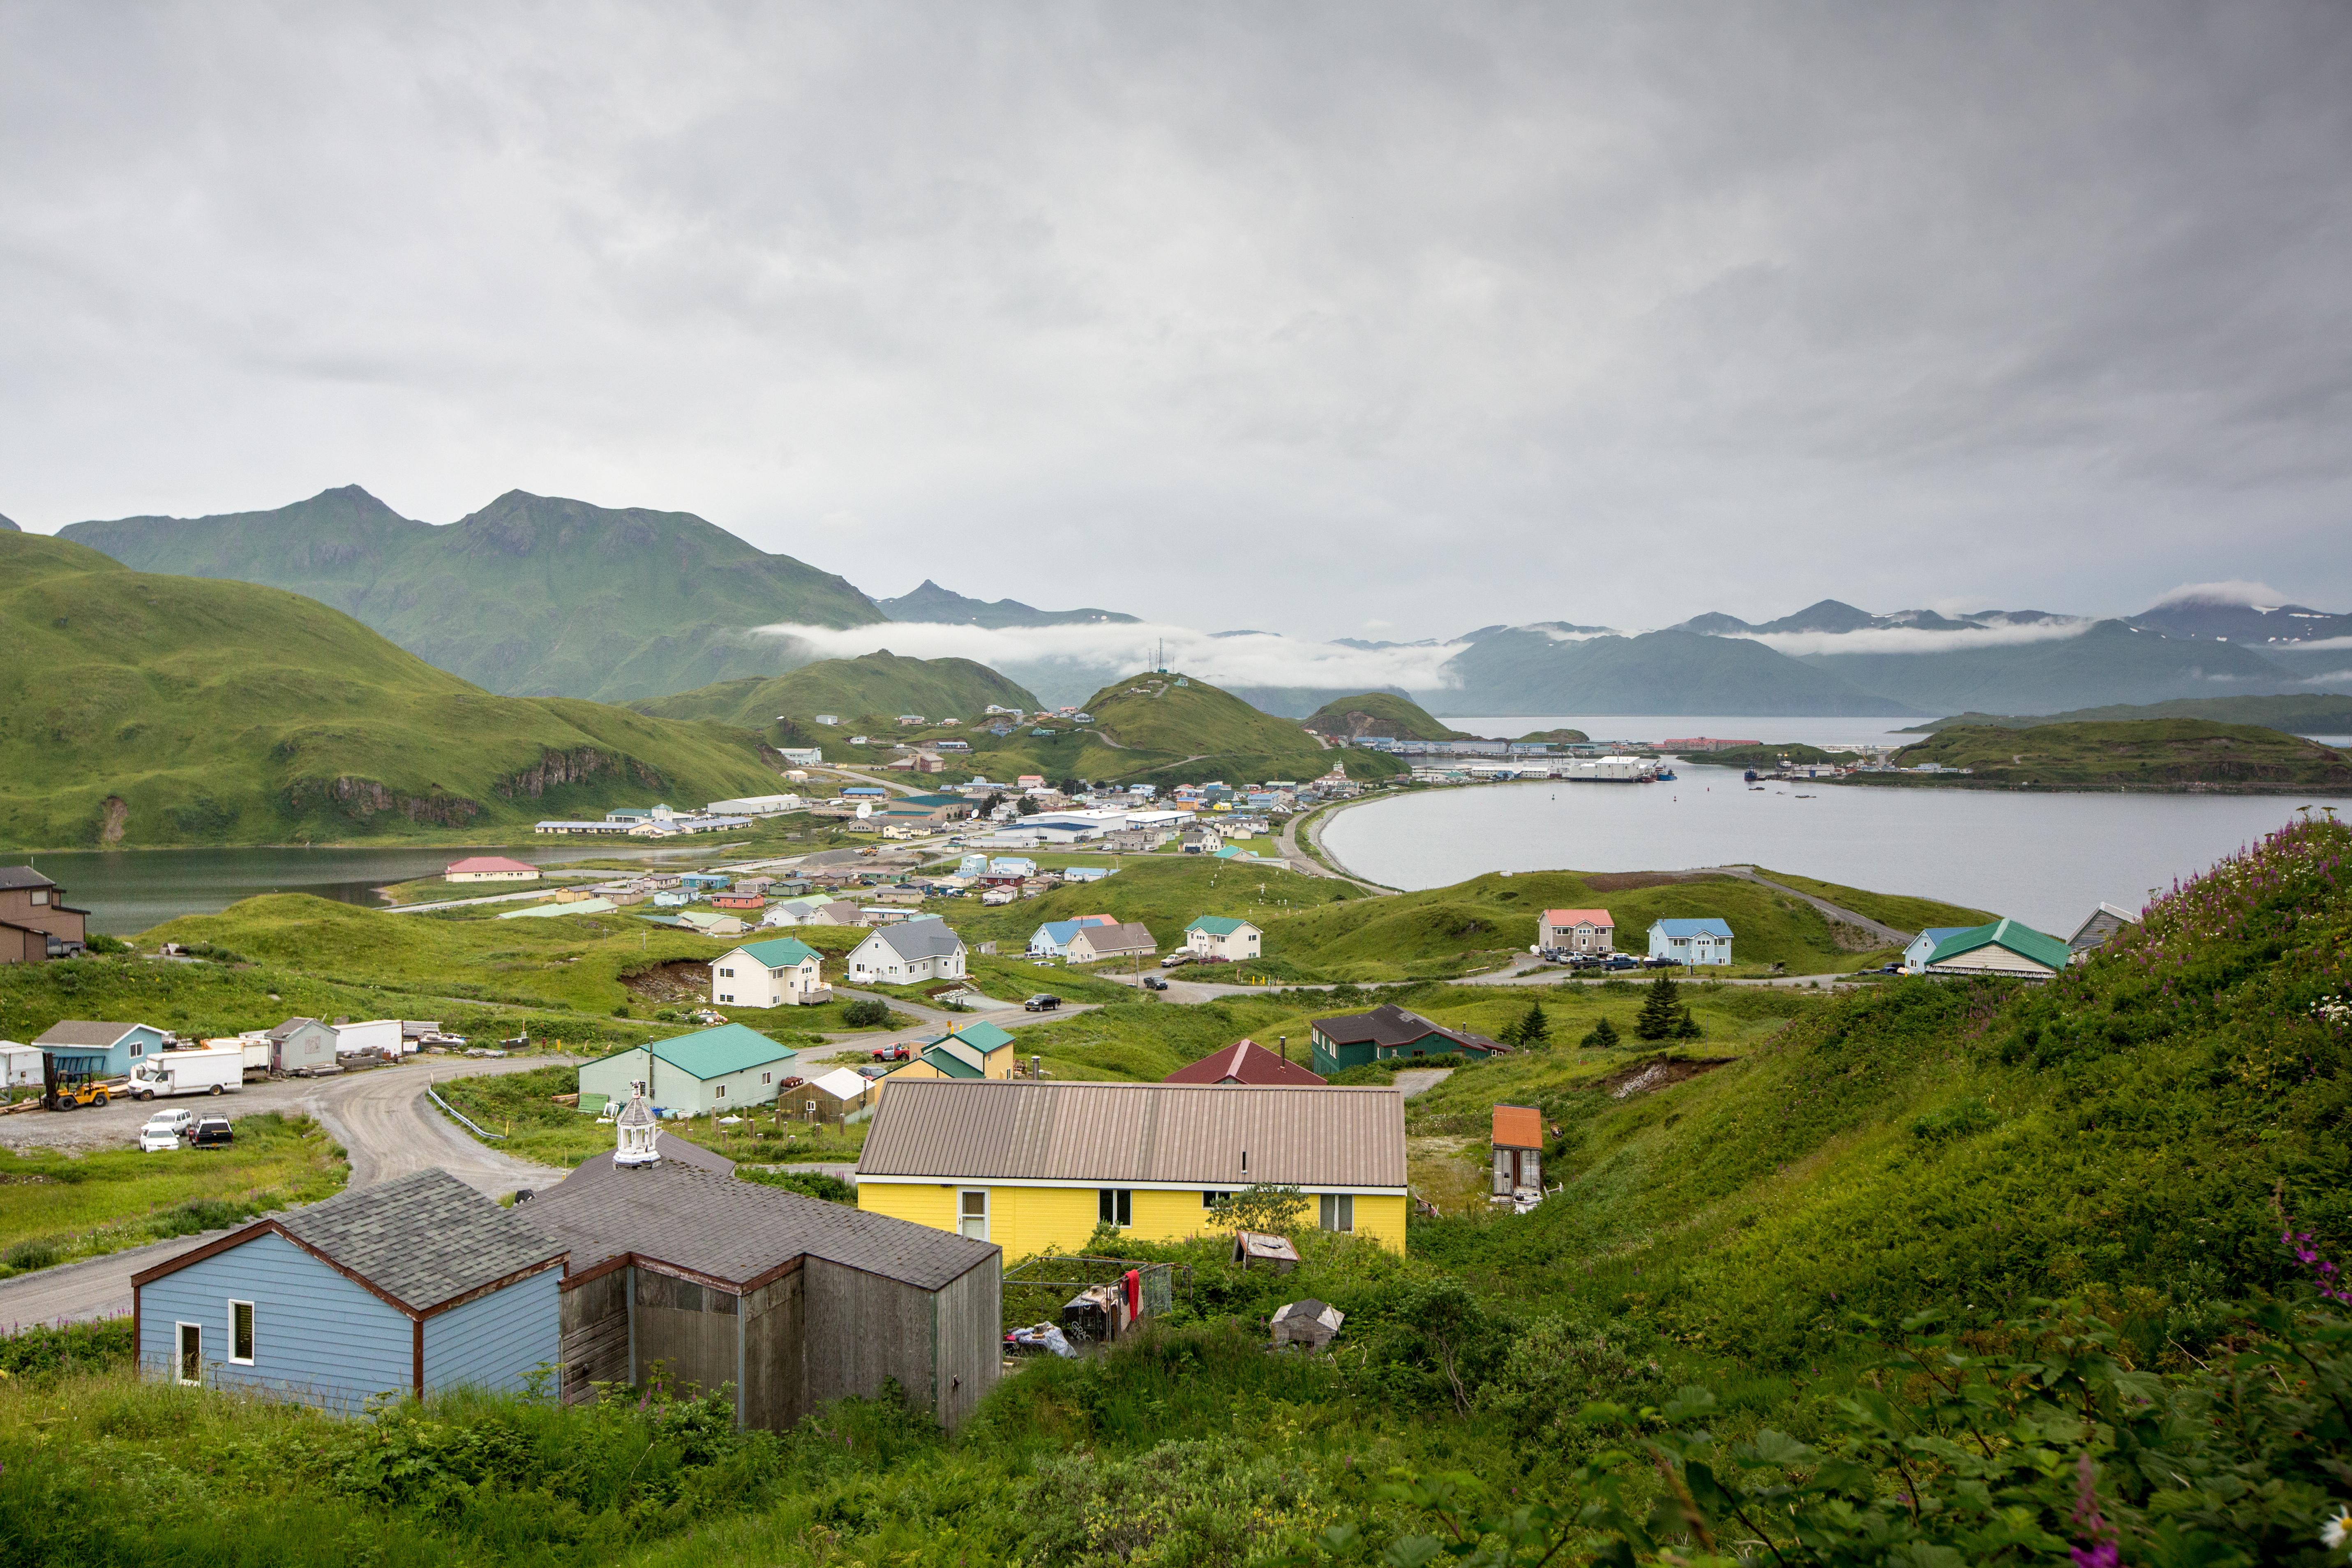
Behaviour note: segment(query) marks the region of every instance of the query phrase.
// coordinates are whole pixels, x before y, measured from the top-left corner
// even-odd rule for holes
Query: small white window
[[[989,1192],[985,1189],[968,1189],[961,1192],[959,1198],[959,1229],[961,1234],[968,1238],[982,1241],[989,1240]]]
[[[177,1382],[183,1384],[201,1385],[203,1371],[202,1330],[198,1323],[182,1321],[175,1324],[176,1337],[174,1375]]]
[[[714,1093],[715,1098],[725,1098],[727,1093],[727,1086],[722,1083],[715,1087]]]
[[[1326,1231],[1340,1233],[1353,1233],[1353,1194],[1323,1194],[1320,1198],[1320,1228]]]
[[[762,1084],[767,1084],[772,1081],[772,1072],[763,1072],[761,1079]]]
[[[46,889],[34,889],[31,895],[31,902],[35,905],[47,905],[49,901],[49,891]]]
[[[256,1331],[256,1315],[254,1302],[232,1300],[228,1303],[230,1348],[229,1362],[249,1366],[255,1363]]]

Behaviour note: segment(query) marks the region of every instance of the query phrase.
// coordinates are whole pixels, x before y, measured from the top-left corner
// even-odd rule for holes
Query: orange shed
[[[1541,1112],[1535,1107],[1498,1104],[1494,1107],[1492,1138],[1493,1170],[1492,1196],[1507,1199],[1524,1190],[1541,1191],[1540,1152],[1545,1131]]]

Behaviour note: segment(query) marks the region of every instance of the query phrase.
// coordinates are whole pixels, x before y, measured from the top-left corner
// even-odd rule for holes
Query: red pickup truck
[[[871,1052],[871,1059],[875,1061],[904,1061],[912,1059],[912,1047],[903,1043],[878,1046]]]

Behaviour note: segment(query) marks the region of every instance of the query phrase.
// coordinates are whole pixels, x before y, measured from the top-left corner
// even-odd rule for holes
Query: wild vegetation
[[[1360,739],[1369,736],[1431,741],[1468,738],[1465,732],[1451,729],[1408,698],[1397,693],[1376,691],[1333,699],[1300,722],[1301,727],[1320,735],[1340,739]]]
[[[496,697],[405,652],[343,614],[292,594],[247,584],[134,573],[91,549],[45,536],[0,532],[0,845],[37,847],[498,838],[530,822],[667,796],[693,804],[774,787],[756,736],[723,726],[651,719],[625,710],[576,700]]]
[[[921,715],[933,721],[954,717],[968,726],[992,705],[1036,710],[1042,704],[1033,693],[984,665],[961,658],[925,659],[894,655],[887,649],[852,658],[824,660],[773,677],[748,677],[631,704],[639,712],[672,719],[704,719],[764,731],[782,720],[790,721],[790,744],[839,743],[851,730],[873,729],[897,739],[898,715]],[[817,713],[834,714],[843,721],[838,735],[814,722]]]
[[[1097,1238],[1190,1269],[1166,1322],[1108,1355],[1024,1365],[952,1439],[886,1401],[837,1406],[789,1435],[734,1434],[718,1405],[660,1390],[585,1409],[459,1396],[355,1423],[88,1371],[48,1343],[0,1355],[0,1366],[46,1364],[0,1384],[0,1548],[28,1563],[181,1562],[956,1563],[2228,1563],[2338,1562],[2351,1400],[2339,1264],[2352,1221],[2347,1066],[2352,1045],[2352,832],[2305,822],[2166,897],[2091,963],[2040,990],[1908,980],[1833,998],[1779,997],[1789,1021],[1706,1071],[1629,1076],[1570,1043],[1575,1020],[1551,1016],[1551,1046],[1453,1076],[1414,1117],[1474,1121],[1498,1098],[1538,1104],[1552,1131],[1546,1173],[1565,1190],[1524,1216],[1483,1213],[1416,1221],[1406,1257],[1307,1230],[1295,1274],[1235,1269],[1215,1239],[1158,1247]],[[1267,1354],[1262,1322],[1275,1304],[1307,1295],[1348,1313],[1330,1354]],[[1695,1017],[1753,1005],[1685,987]]]
[[[2187,718],[2235,725],[2254,725],[2298,735],[2352,733],[2352,696],[2327,694],[2185,698],[2143,704],[2117,704],[2038,715],[2006,715],[1972,711],[1911,726],[1899,733],[1932,733],[1954,727],[2031,728],[2055,723],[2126,721],[2170,718]]]

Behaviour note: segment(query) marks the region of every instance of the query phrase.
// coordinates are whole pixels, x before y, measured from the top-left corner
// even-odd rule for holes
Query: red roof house
[[[536,867],[511,858],[497,857],[472,857],[448,865],[445,871],[445,880],[452,882],[480,881],[520,881],[539,879],[540,872]]]
[[[1327,1081],[1303,1065],[1289,1061],[1245,1038],[1169,1074],[1162,1082],[1193,1084],[1234,1084],[1255,1086],[1318,1087]]]

